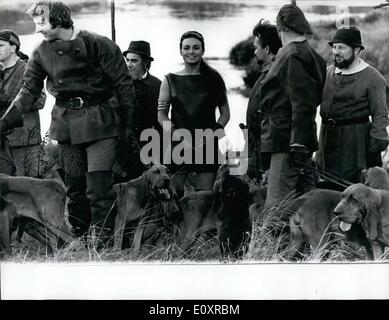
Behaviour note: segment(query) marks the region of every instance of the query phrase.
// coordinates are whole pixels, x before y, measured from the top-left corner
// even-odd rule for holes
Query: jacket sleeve
[[[98,47],[99,49],[98,53],[99,61],[105,75],[111,80],[112,88],[119,103],[120,108],[121,120],[122,121],[121,126],[126,128],[133,129],[135,124],[134,118],[136,105],[136,98],[134,86],[130,76],[120,48],[111,40],[103,36],[101,43]]]
[[[302,145],[308,147],[310,144],[312,133],[316,134],[316,125],[315,121],[318,97],[317,96],[317,82],[309,75],[304,66],[304,62],[299,59],[295,56],[291,54],[285,62],[279,73],[278,77],[281,85],[286,94],[291,105],[291,128],[290,145]]]
[[[41,96],[45,77],[46,79],[46,73],[42,67],[38,48],[33,53],[32,57],[28,61],[23,78],[23,84],[19,92],[5,113],[2,119],[6,122],[8,128],[22,126],[24,122],[20,120],[22,114],[24,114],[36,109],[35,103]]]
[[[369,145],[368,151],[372,152],[379,152],[385,150],[389,143],[389,139],[387,129],[386,129],[389,124],[387,104],[386,101],[386,87],[385,80],[382,76],[378,71],[374,70],[378,75],[373,74],[373,75],[369,81],[369,85],[368,90],[370,110],[372,118],[372,125],[370,130]]]
[[[45,106],[46,98],[46,94],[44,90],[42,90],[40,96],[33,105],[32,110],[41,110]]]

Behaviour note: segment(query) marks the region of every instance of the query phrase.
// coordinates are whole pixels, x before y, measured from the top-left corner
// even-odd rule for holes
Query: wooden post
[[[111,37],[114,42],[116,41],[116,37],[115,22],[115,1],[113,0],[110,1],[111,21]]]

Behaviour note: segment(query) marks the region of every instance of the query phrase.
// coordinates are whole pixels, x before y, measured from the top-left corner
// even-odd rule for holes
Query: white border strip
[[[240,300],[285,299],[389,299],[389,264],[251,264],[237,265],[209,264],[205,265],[185,264],[68,264],[20,264],[6,263],[1,265],[1,299],[86,299],[99,300],[140,299],[145,300],[156,299],[167,300],[190,299],[236,299]]]

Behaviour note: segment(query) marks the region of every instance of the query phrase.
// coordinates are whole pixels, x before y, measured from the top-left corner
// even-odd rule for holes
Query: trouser
[[[76,230],[76,235],[80,235],[88,230],[91,223],[97,227],[107,230],[106,235],[112,231],[116,212],[112,210],[116,197],[113,187],[112,168],[114,158],[116,141],[115,137],[77,145],[71,145],[59,144],[59,151],[65,174],[65,183],[69,200],[68,205],[69,222]]]
[[[295,194],[301,194],[307,192],[315,187],[315,180],[314,173],[310,170],[300,168],[295,166],[291,163],[289,153],[273,153],[271,156],[270,167],[268,179],[267,196],[265,203],[265,209],[279,205],[288,195]]]
[[[13,176],[20,176],[39,177],[39,156],[41,148],[39,144],[30,146],[26,146],[14,147],[8,145],[8,142],[5,142],[2,146],[0,152],[0,173],[7,174]]]
[[[116,158],[113,169],[114,176],[115,182],[124,182],[139,177],[147,168],[141,160],[140,156],[140,152],[143,145],[138,139],[132,137],[124,141],[120,139],[117,144],[116,153]]]

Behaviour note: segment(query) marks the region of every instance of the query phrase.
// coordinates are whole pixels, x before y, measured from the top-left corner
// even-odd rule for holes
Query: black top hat
[[[19,49],[20,47],[20,41],[18,36],[14,31],[10,30],[1,30],[0,33],[0,40],[6,41],[17,46]]]
[[[124,57],[125,55],[126,57],[127,53],[131,52],[139,54],[151,60],[151,61],[155,60],[151,57],[150,52],[150,45],[148,42],[140,40],[141,41],[131,41],[127,50],[123,52]]]
[[[331,47],[332,47],[334,43],[343,43],[351,47],[360,47],[363,51],[364,47],[362,44],[361,35],[360,31],[357,27],[353,26],[349,26],[351,27],[345,27],[337,30],[333,38],[330,42],[328,42]]]
[[[295,5],[287,4],[282,7],[278,13],[277,18],[277,24],[285,25],[285,26],[294,31],[301,34],[312,34],[312,31],[310,25],[301,9]]]

